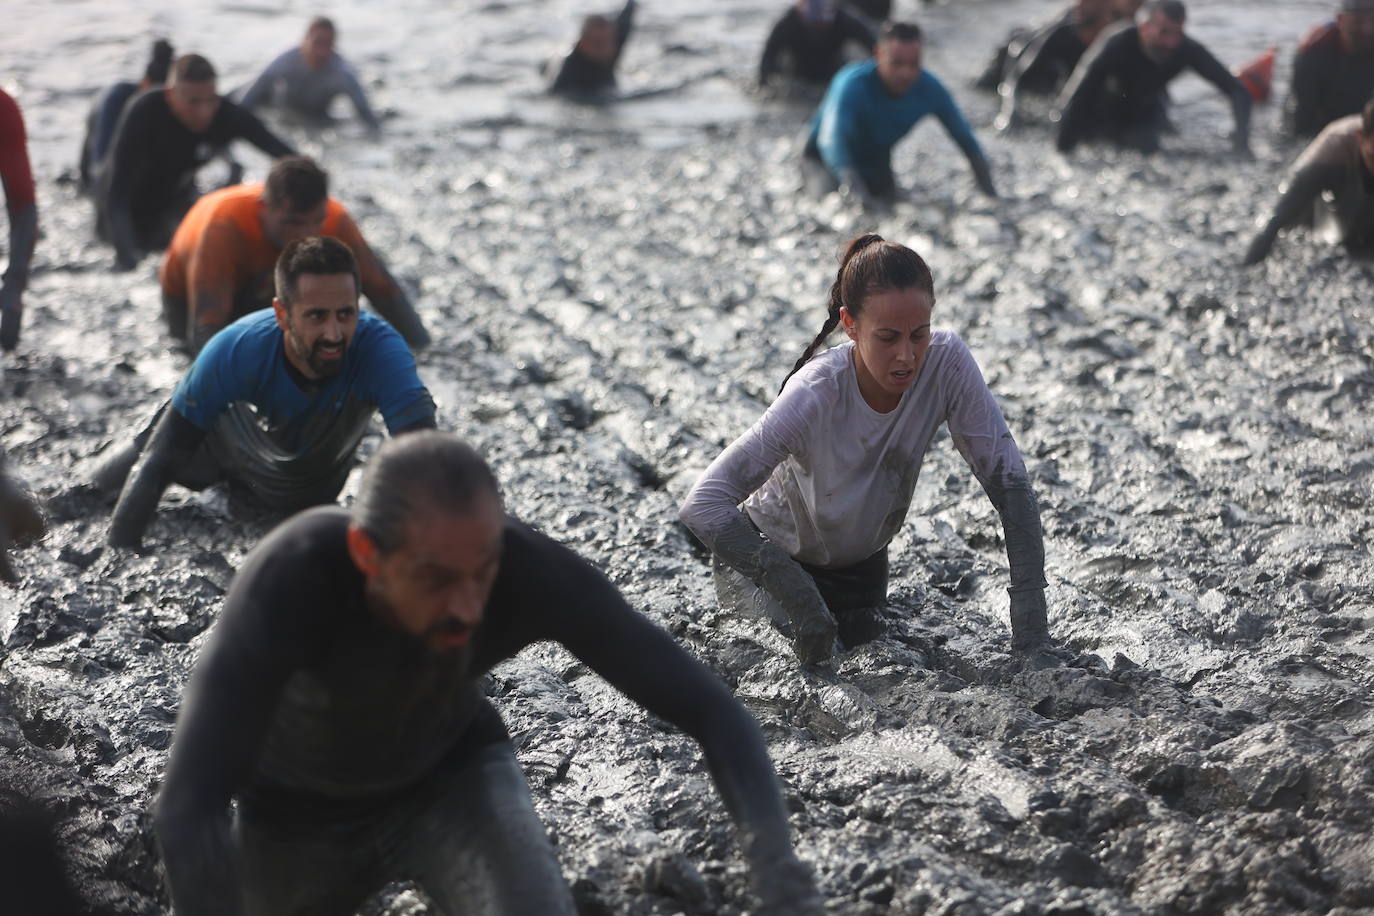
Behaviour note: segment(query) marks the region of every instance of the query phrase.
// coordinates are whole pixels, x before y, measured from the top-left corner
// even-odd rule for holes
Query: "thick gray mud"
[[[925,124],[897,155],[910,198],[876,228],[921,250],[936,271],[938,320],[969,340],[1025,453],[1043,505],[1052,629],[1081,658],[1070,667],[1024,672],[1007,653],[1006,570],[995,513],[948,442],[932,449],[907,524],[894,541],[889,635],[820,669],[801,670],[777,633],[717,610],[703,553],[675,522],[676,504],[702,467],[760,413],[819,322],[839,243],[871,224],[829,202],[798,201],[791,152],[806,104],[761,102],[744,91],[775,3],[649,0],[622,79],[627,89],[669,90],[604,111],[539,99],[533,64],[563,46],[574,3],[354,3],[331,9],[389,124],[375,145],[349,123],[319,135],[285,130],[332,171],[335,191],[418,296],[437,343],[420,360],[447,426],[474,440],[498,469],[512,510],[601,565],[637,606],[722,675],[763,724],[793,812],[796,836],[835,914],[1374,912],[1374,586],[1368,549],[1374,456],[1372,269],[1296,232],[1257,270],[1234,267],[1293,149],[1277,141],[1272,106],[1257,117],[1254,162],[1229,158],[1227,106],[1200,82],[1179,82],[1167,154],[1148,159],[1093,149],[1062,161],[1043,130],[993,136],[993,101],[964,88],[1003,31],[1054,11],[1050,2],[970,2],[923,8],[930,67],[953,87],[987,146],[1004,200],[985,201],[939,127]],[[43,228],[22,343],[0,382],[0,435],[14,467],[50,505],[49,538],[15,554],[22,585],[0,592],[0,765],[12,791],[52,803],[79,888],[108,912],[155,913],[165,906],[145,813],[164,767],[182,687],[237,564],[271,523],[230,507],[223,492],[168,494],[142,556],[103,549],[107,510],[67,491],[167,393],[187,363],[161,336],[153,259],[128,276],[109,273],[110,252],[91,243],[88,207],[68,182],[87,101],[104,82],[135,73],[154,33],[210,54],[233,85],[294,39],[308,12],[203,0],[157,11],[84,0],[8,7],[0,47],[31,132]],[[619,695],[561,649],[537,646],[495,672],[491,686],[584,913],[740,914],[749,904],[731,827],[693,744]],[[1192,30],[1234,64],[1324,18],[1327,2],[1197,3]],[[369,913],[426,913],[414,889],[391,888]]]

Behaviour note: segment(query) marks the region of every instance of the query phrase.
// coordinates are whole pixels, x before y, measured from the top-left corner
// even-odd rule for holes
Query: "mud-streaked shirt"
[[[850,341],[815,357],[790,378],[781,394],[754,426],[732,444],[712,463],[683,504],[682,519],[710,545],[715,532],[728,531],[737,520],[740,503],[755,526],[796,560],[823,567],[842,567],[857,563],[887,545],[905,519],[927,449],[941,424],[947,424],[955,445],[985,488],[1028,487],[1023,459],[967,345],[952,331],[935,329],[921,372],[895,409],[885,414],[873,410],[860,394]]]
[[[205,432],[231,403],[245,402],[253,405],[275,441],[285,449],[303,449],[335,416],[369,404],[382,413],[390,434],[417,426],[434,426],[435,404],[418,376],[412,352],[398,333],[383,320],[362,312],[338,374],[307,391],[292,375],[284,352],[284,336],[271,309],[263,309],[241,318],[212,337],[172,396],[174,410]]]

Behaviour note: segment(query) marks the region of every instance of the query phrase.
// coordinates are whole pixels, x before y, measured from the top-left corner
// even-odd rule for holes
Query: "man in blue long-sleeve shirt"
[[[915,24],[895,22],[884,25],[872,60],[851,65],[837,73],[813,118],[803,157],[803,175],[808,191],[819,196],[840,187],[867,203],[891,202],[896,197],[896,184],[891,165],[891,150],[925,115],[934,114],[968,159],[981,191],[995,197],[988,163],[970,127],[947,89],[934,75],[922,69],[922,31]]]

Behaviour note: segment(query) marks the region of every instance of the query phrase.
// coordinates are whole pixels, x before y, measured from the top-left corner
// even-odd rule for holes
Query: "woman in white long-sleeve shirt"
[[[769,617],[791,636],[800,660],[811,663],[832,655],[837,634],[846,647],[871,638],[882,629],[877,609],[887,598],[887,545],[905,519],[926,450],[942,422],[1002,518],[1011,573],[1010,602],[1014,649],[1027,652],[1048,642],[1041,524],[1021,455],[969,349],[953,331],[932,328],[933,280],[927,264],[913,250],[869,233],[850,242],[831,290],[827,321],[785,381],[781,393],[764,415],[712,463],[680,508],[682,521],[714,551],[717,590],[723,604],[750,615]],[[836,326],[842,326],[850,341],[812,357]]]

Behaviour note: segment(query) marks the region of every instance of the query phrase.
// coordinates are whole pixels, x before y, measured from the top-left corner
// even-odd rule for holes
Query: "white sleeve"
[[[955,338],[951,361],[950,398],[945,419],[956,447],[985,489],[992,485],[1006,487],[1018,482],[1025,486],[1027,475],[1021,454],[1008,428],[1000,409],[973,356],[963,341]]]
[[[738,506],[766,482],[773,470],[789,456],[805,454],[807,430],[818,406],[816,394],[799,381],[788,386],[755,424],[721,453],[707,469],[684,501],[679,514],[682,522],[715,552],[722,533],[737,532],[740,524],[748,524]]]

